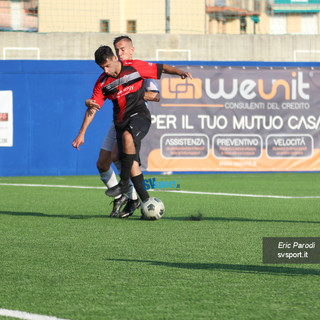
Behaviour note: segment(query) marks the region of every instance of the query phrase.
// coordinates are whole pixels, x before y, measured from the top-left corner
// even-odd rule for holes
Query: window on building
[[[247,23],[246,18],[245,16],[241,16],[240,19],[240,33],[246,33],[247,29]]]
[[[226,6],[226,1],[224,0],[215,0],[214,3],[215,6]]]
[[[301,33],[304,34],[318,34],[318,15],[316,14],[302,14],[301,17]]]
[[[281,15],[275,14],[275,15],[270,17],[270,34],[286,34],[287,32],[287,20],[286,15]]]
[[[110,33],[110,21],[108,20],[101,20],[100,23],[100,32]]]
[[[261,12],[261,4],[262,6],[261,0],[255,0],[254,3],[254,11],[257,12]]]
[[[127,33],[136,33],[137,29],[136,31],[136,20],[128,20],[127,23]]]

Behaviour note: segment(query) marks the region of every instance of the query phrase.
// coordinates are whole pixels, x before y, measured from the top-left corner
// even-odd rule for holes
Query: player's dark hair
[[[128,41],[132,43],[132,39],[128,36],[118,36],[120,37],[116,37],[113,42],[114,47],[115,45],[115,44],[122,40],[124,40]]]
[[[110,60],[113,58],[114,54],[112,50],[109,46],[100,46],[95,52],[95,62],[99,65],[100,65],[106,62],[107,59],[111,59]]]

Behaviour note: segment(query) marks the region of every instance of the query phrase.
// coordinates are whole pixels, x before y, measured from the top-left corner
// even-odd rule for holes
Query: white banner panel
[[[0,91],[0,147],[12,147],[13,145],[13,98],[12,91]]]

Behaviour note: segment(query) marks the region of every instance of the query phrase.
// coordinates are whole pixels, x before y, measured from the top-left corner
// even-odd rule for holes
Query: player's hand
[[[93,109],[97,111],[99,111],[101,109],[100,105],[95,102],[95,100],[88,99],[85,101],[85,105],[86,105],[88,109]]]
[[[78,135],[74,140],[72,144],[72,146],[78,150],[79,150],[79,146],[83,144],[84,142],[84,135],[82,134],[78,134]]]
[[[181,79],[184,79],[188,77],[191,79],[192,79],[192,77],[191,73],[187,72],[185,72],[180,75]]]

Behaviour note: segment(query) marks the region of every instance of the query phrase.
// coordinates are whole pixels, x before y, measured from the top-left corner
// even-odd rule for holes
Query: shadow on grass
[[[34,212],[20,212],[4,211],[0,211],[0,215],[4,215],[21,216],[43,217],[46,218],[58,218],[77,219],[81,219],[100,218],[109,218],[109,216],[107,215],[71,215],[65,214],[49,214]]]
[[[233,217],[207,217],[203,216],[201,217],[197,216],[183,217],[168,217],[166,216],[162,218],[165,219],[171,220],[186,221],[200,221],[204,220],[205,221],[215,221],[236,222],[268,222],[295,223],[304,223],[319,224],[320,222],[320,221],[311,221],[287,220],[281,219],[277,220],[271,219],[253,219],[249,218]]]
[[[308,221],[286,220],[277,220],[271,219],[273,220],[261,219],[253,219],[237,217],[228,218],[222,217],[203,217],[199,218],[198,216],[192,217],[193,216],[187,217],[169,217],[165,216],[161,219],[165,220],[188,221],[202,221],[200,220],[209,221],[236,222],[269,222],[292,223],[300,223],[319,224],[320,221]],[[56,218],[79,219],[104,218],[109,218],[109,214],[101,215],[83,215],[53,214],[49,214],[34,212],[22,212],[4,211],[0,211],[0,215],[25,216],[29,216],[49,218]],[[140,220],[140,216],[137,215],[130,217],[130,219],[123,219],[127,221],[129,220],[134,221]]]
[[[314,269],[310,269],[286,267],[270,266],[250,265],[232,264],[210,263],[186,263],[157,261],[147,260],[125,259],[105,259],[109,261],[129,262],[142,263],[165,267],[178,268],[200,270],[213,270],[233,272],[246,273],[262,274],[277,275],[294,276],[305,275],[311,275],[320,276],[320,270]]]

